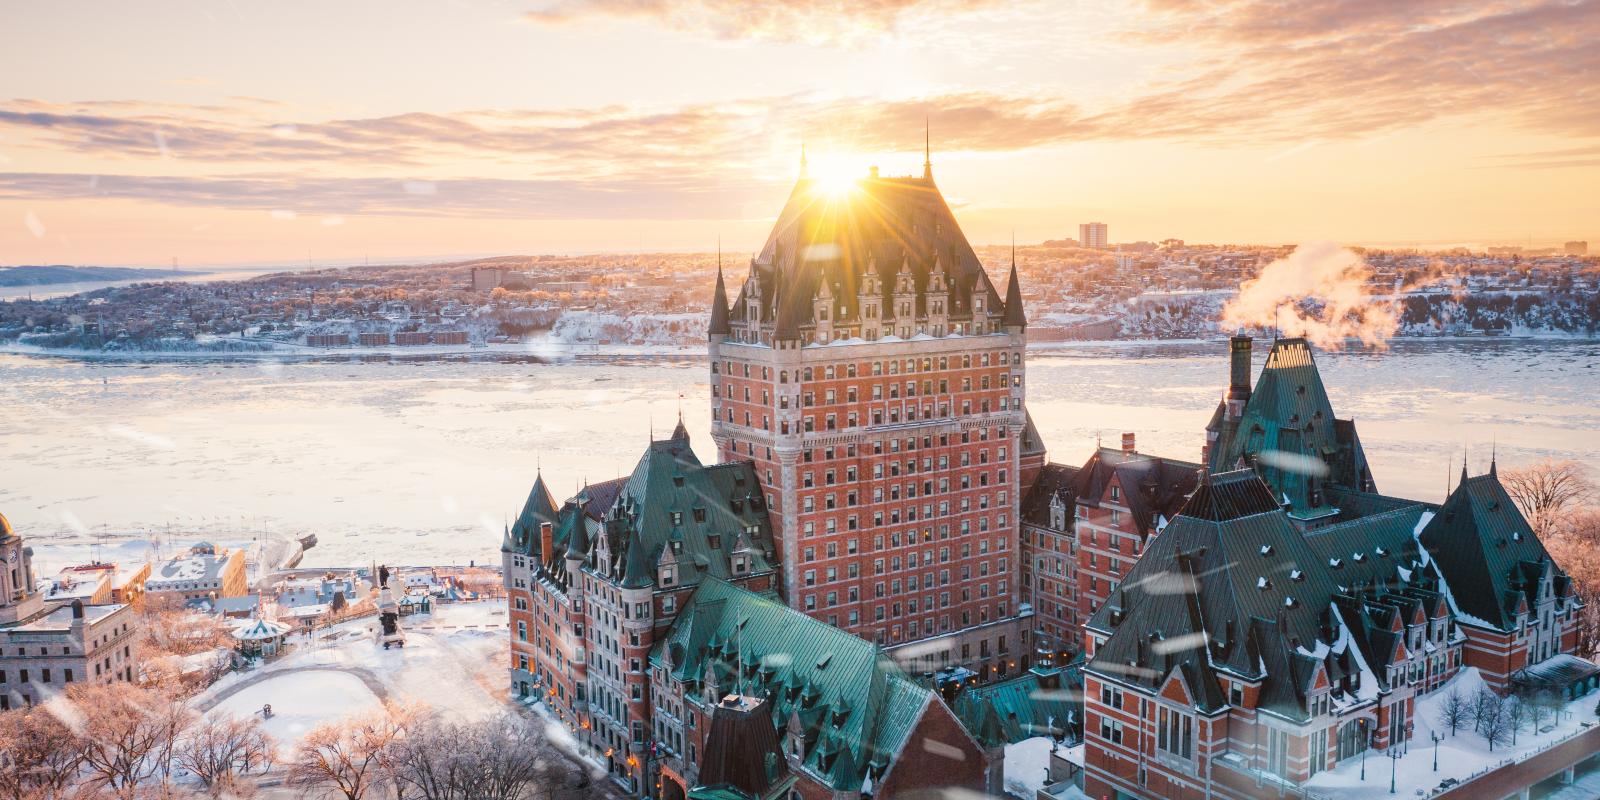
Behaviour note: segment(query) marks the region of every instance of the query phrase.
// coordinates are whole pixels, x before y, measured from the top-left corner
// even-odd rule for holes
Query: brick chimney
[[[1236,335],[1230,338],[1230,382],[1226,398],[1226,415],[1228,419],[1239,419],[1251,395],[1252,345],[1251,337],[1243,335]]]
[[[552,523],[548,522],[541,522],[540,527],[540,562],[548,562],[554,558],[553,529]]]
[[[1122,434],[1121,445],[1122,452],[1130,454],[1136,452],[1136,436],[1134,432],[1125,432]]]

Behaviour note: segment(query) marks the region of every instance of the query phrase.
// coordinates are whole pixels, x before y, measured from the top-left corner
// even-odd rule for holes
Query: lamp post
[[[1437,773],[1438,755],[1438,744],[1445,738],[1436,732],[1429,732],[1434,746],[1433,767],[1433,771]]]
[[[1367,751],[1371,745],[1371,741],[1366,731],[1368,724],[1368,720],[1364,717],[1357,720],[1361,733],[1361,741],[1363,745],[1360,775],[1360,780],[1365,781],[1365,756]]]
[[[1396,783],[1397,763],[1401,754],[1398,748],[1392,742],[1387,754],[1391,761],[1391,781],[1390,794],[1396,794]]]

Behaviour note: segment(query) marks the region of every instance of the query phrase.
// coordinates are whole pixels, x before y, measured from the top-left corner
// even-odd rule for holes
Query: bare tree
[[[194,713],[169,694],[124,683],[99,686],[77,684],[69,689],[66,698],[73,711],[83,745],[82,755],[92,783],[118,798],[130,798],[154,782],[164,786],[170,776],[172,755],[178,740],[193,722]]]
[[[1474,730],[1481,733],[1489,719],[1498,713],[1498,708],[1500,699],[1498,695],[1487,687],[1481,687],[1471,700],[1471,718],[1474,724]]]
[[[390,771],[385,768],[386,760],[415,717],[414,709],[387,703],[383,709],[360,714],[314,727],[301,742],[289,770],[290,783],[306,790],[337,794],[348,800],[360,800],[376,786],[384,783]]]
[[[1535,532],[1542,537],[1550,532],[1567,510],[1584,504],[1594,496],[1595,487],[1582,465],[1572,461],[1557,461],[1548,459],[1525,467],[1505,470],[1500,476],[1501,482],[1527,517]]]
[[[1477,729],[1487,743],[1491,753],[1497,744],[1505,744],[1511,735],[1511,713],[1503,698],[1488,689],[1483,689],[1479,696],[1481,713]]]
[[[1533,703],[1527,701],[1517,696],[1505,697],[1502,706],[1503,713],[1507,718],[1511,745],[1515,746],[1517,742],[1517,735],[1519,731],[1530,726],[1536,710]]]
[[[74,732],[43,705],[0,713],[0,796],[12,800],[54,800],[67,797],[83,763],[82,743]]]
[[[1472,705],[1458,688],[1452,687],[1442,700],[1439,706],[1438,715],[1438,724],[1449,727],[1451,735],[1454,736],[1459,727],[1467,723],[1472,716]]]
[[[415,726],[392,750],[391,765],[398,787],[425,800],[523,800],[550,795],[569,777],[548,743],[527,721],[506,712],[480,721],[448,722],[433,714]]]
[[[198,722],[177,746],[176,763],[193,773],[213,796],[236,794],[241,786],[240,779],[252,772],[263,771],[270,767],[273,744],[259,720],[253,717],[241,718],[217,713]]]

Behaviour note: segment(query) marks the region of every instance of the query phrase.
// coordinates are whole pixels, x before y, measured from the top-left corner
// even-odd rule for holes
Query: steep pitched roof
[[[1226,426],[1232,436],[1211,450],[1212,471],[1229,470],[1242,461],[1255,467],[1277,497],[1286,498],[1296,516],[1316,516],[1334,511],[1322,487],[1327,483],[1367,492],[1375,490],[1353,422],[1336,419],[1308,342],[1300,337],[1276,340],[1237,425]]]
[[[631,474],[624,479],[594,530],[585,563],[606,575],[618,577],[631,589],[655,584],[657,565],[665,561],[676,564],[677,585],[693,585],[704,577],[732,578],[734,548],[741,535],[750,546],[747,575],[772,570],[775,560],[770,518],[753,467],[746,461],[707,466],[700,464],[681,425],[671,439],[652,442]],[[601,536],[610,560],[602,564],[599,557]]]
[[[1270,490],[1252,470],[1216,474],[1196,489],[1188,503],[1146,550],[1119,588],[1087,624],[1091,630],[1110,634],[1086,669],[1155,690],[1177,669],[1196,696],[1196,704],[1208,713],[1225,705],[1215,670],[1262,681],[1261,706],[1286,717],[1304,718],[1307,682],[1318,668],[1346,678],[1339,691],[1350,694],[1376,688],[1360,685],[1360,657],[1348,644],[1330,602],[1341,590],[1323,566],[1324,560],[1277,505]]]
[[[733,303],[732,319],[747,320],[751,305],[758,307],[763,323],[774,322],[778,338],[795,338],[802,328],[815,324],[813,302],[825,287],[837,308],[835,320],[858,319],[862,274],[875,271],[887,318],[894,317],[893,295],[902,266],[910,270],[918,300],[915,315],[925,315],[926,292],[934,274],[948,275],[947,315],[952,319],[971,319],[974,297],[985,300],[985,315],[1002,311],[1001,300],[931,177],[871,177],[853,182],[847,192],[826,192],[816,181],[803,177],[797,182],[761,252],[751,261],[751,276]]]
[[[1026,328],[1026,321],[1017,272],[1013,257],[1013,263],[1010,271],[1006,296],[1004,316],[1002,322],[1007,327]]]
[[[708,330],[708,335],[726,335],[730,333],[728,300],[719,255],[719,262]]]
[[[1132,514],[1139,532],[1146,537],[1156,529],[1160,517],[1169,518],[1176,514],[1198,483],[1201,469],[1199,464],[1103,447],[1097,450],[1077,473],[1073,494],[1081,504],[1097,508],[1113,479],[1122,487],[1122,501]]]
[[[529,555],[535,555],[539,544],[539,527],[541,523],[548,522],[555,526],[557,522],[558,514],[552,498],[540,471],[521,511],[507,534],[506,549]]]
[[[1067,517],[1071,519],[1076,498],[1074,489],[1079,468],[1052,462],[1044,465],[1034,482],[1025,495],[1021,505],[1021,517],[1027,523],[1044,526],[1050,522],[1049,513],[1052,498],[1058,498],[1066,507]]]
[[[1537,600],[1543,570],[1551,564],[1550,556],[1493,472],[1462,480],[1421,533],[1420,540],[1441,570],[1460,612],[1497,629],[1508,632],[1517,626],[1516,609],[1522,601],[1531,605]],[[1559,587],[1565,587],[1565,575],[1556,570]]]
[[[769,701],[774,725],[786,728],[799,727],[805,741],[801,765],[836,791],[856,791],[869,771],[878,776],[907,745],[926,704],[943,701],[909,677],[877,646],[787,607],[775,597],[750,592],[713,577],[703,580],[650,654],[651,666],[669,669],[673,677],[714,698],[737,690]]]

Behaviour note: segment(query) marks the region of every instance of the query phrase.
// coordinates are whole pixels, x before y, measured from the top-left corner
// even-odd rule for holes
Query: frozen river
[[[319,536],[306,564],[497,562],[502,525],[521,507],[539,464],[556,493],[567,495],[581,481],[611,479],[632,469],[652,426],[664,436],[681,408],[701,459],[711,459],[705,361],[690,352],[680,357],[589,357],[557,363],[501,355],[418,361],[382,357],[290,362],[194,360],[143,364],[0,355],[0,511],[40,550],[42,562],[85,557],[93,543],[152,539],[246,541],[261,533]],[[1600,342],[1529,340],[1399,341],[1389,353],[1319,353],[1318,358],[1338,415],[1356,418],[1380,490],[1436,502],[1467,446],[1475,471],[1487,467],[1491,441],[1497,441],[1502,466],[1547,456],[1590,460],[1600,445]],[[1082,463],[1100,434],[1114,446],[1123,430],[1137,432],[1140,450],[1193,460],[1227,377],[1226,343],[1106,344],[1029,351],[1029,405],[1055,461]]]

